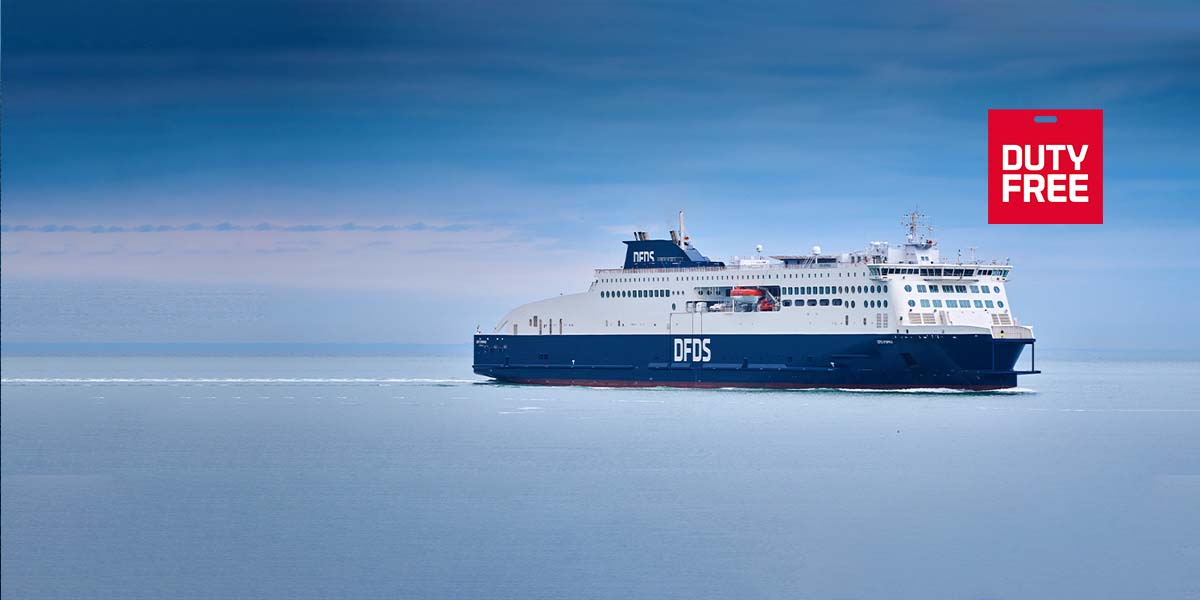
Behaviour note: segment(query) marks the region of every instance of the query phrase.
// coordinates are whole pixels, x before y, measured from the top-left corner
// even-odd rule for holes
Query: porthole
[[[905,285],[905,288],[904,288],[906,292],[912,292],[912,286],[910,285]]]
[[[997,305],[999,308],[1003,308],[1004,307],[1004,303],[1001,301],[997,301]]]
[[[915,301],[911,299],[909,300],[908,301],[908,305],[911,307],[915,307],[916,305]]]
[[[994,286],[993,289],[994,292],[996,293],[1000,293],[998,286]]]

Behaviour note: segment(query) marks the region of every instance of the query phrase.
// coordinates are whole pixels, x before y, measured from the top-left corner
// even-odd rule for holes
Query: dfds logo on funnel
[[[988,223],[993,224],[1103,224],[1103,111],[1096,109],[1081,110],[988,110]]]

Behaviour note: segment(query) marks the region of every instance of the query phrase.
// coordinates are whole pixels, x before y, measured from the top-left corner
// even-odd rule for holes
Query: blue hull
[[[989,390],[1016,387],[1019,374],[1034,374],[1037,370],[1019,371],[1014,368],[1025,345],[1033,346],[1033,339],[996,339],[988,335],[954,335],[861,334],[855,335],[716,335],[694,336],[650,335],[476,335],[474,342],[474,372],[506,382],[556,385],[799,388],[950,388]]]

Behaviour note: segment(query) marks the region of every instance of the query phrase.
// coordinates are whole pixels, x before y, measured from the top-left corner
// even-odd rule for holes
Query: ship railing
[[[926,264],[904,263],[834,262],[817,263],[813,262],[784,264],[780,263],[769,264],[770,269],[804,270],[819,269],[832,269],[844,264],[875,264],[889,266],[914,267],[927,269],[936,268],[950,268],[1002,266],[1011,269],[1012,265],[1008,263],[986,262],[982,261]],[[741,271],[763,271],[763,266],[734,265],[699,267],[677,267],[617,268],[594,269],[595,276],[612,276],[620,274],[670,274]],[[923,276],[958,280],[971,278],[962,276]],[[892,275],[872,276],[878,279],[886,279]]]

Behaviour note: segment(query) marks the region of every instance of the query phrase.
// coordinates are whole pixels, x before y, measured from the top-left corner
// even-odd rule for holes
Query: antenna
[[[920,229],[921,219],[927,218],[927,215],[921,214],[918,209],[914,209],[912,212],[905,215],[906,219],[900,223],[907,228],[908,232],[906,237],[907,243],[912,244],[918,243],[918,230]],[[932,234],[932,225],[927,229]]]

